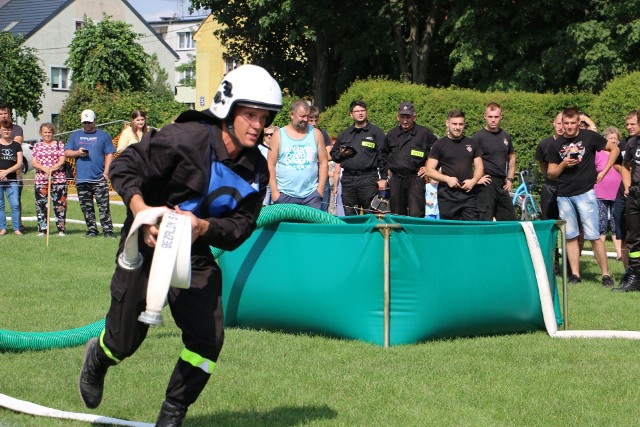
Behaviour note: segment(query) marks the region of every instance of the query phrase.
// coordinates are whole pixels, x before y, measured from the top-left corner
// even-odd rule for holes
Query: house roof
[[[75,0],[11,0],[2,7],[0,1],[0,31],[8,31],[15,35],[22,35],[26,40],[41,28],[48,22]],[[125,0],[121,0],[137,17],[148,29],[173,55],[178,60],[179,56],[166,42],[132,6]]]
[[[56,15],[74,0],[12,0],[0,8],[0,31],[8,31],[15,35],[22,35],[26,38],[28,38],[45,24],[50,19]]]

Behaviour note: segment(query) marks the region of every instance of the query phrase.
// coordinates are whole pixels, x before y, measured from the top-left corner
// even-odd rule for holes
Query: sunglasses
[[[274,134],[272,133],[265,133],[264,136],[266,137],[270,137]]]

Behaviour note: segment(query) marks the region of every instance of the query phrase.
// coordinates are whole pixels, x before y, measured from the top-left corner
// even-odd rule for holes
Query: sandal
[[[16,230],[15,229],[14,234],[19,236],[23,236],[23,233],[18,230]]]
[[[6,229],[2,229],[1,231],[0,229],[0,235],[6,235],[7,232]]]

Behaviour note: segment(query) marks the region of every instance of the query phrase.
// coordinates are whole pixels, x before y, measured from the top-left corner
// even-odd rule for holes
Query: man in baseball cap
[[[94,111],[87,109],[81,112],[81,122],[83,129],[75,132],[71,135],[65,147],[65,156],[75,158],[76,172],[76,185],[78,192],[78,196],[87,227],[86,237],[94,237],[98,235],[94,205],[94,195],[98,207],[100,221],[105,238],[115,239],[110,211],[107,175],[115,150],[110,135],[96,127]]]
[[[96,116],[94,111],[89,109],[87,109],[82,111],[81,116],[81,123],[94,123],[95,121]]]
[[[413,103],[408,101],[402,101],[399,106],[397,116],[398,126],[388,132],[382,150],[384,162],[391,172],[389,180],[391,213],[416,217],[425,217],[426,171],[425,167],[429,151],[438,138],[427,128],[416,124],[416,113]]]

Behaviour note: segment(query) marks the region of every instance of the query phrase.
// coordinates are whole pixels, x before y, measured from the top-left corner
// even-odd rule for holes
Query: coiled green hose
[[[82,345],[87,342],[90,338],[98,336],[104,327],[105,320],[103,319],[94,323],[74,329],[51,332],[20,332],[5,330],[0,330],[0,352],[5,351],[19,352],[33,350],[41,350],[70,347]],[[296,205],[283,204],[267,206],[262,209],[257,222],[258,228],[282,222],[296,222],[330,224],[341,224],[343,221],[329,214],[313,208]],[[212,247],[212,253],[216,259],[224,252],[220,249]]]

